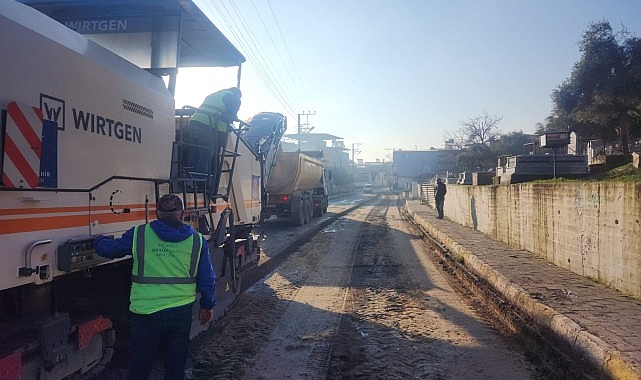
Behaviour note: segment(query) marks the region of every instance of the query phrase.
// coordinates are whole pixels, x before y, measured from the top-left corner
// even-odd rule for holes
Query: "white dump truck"
[[[217,279],[215,316],[225,313],[225,295],[232,299],[238,294],[240,274],[258,261],[258,239],[251,231],[260,214],[260,163],[240,137],[237,128],[231,128],[218,172],[195,179],[187,174],[181,158],[182,115],[177,117],[172,89],[179,65],[239,66],[245,59],[213,26],[191,1],[49,0],[30,6],[10,0],[0,0],[0,50],[5,53],[0,61],[0,167],[2,171],[0,189],[0,379],[55,379],[88,377],[106,365],[127,328],[131,262],[130,256],[119,260],[102,259],[93,249],[93,239],[98,234],[118,237],[132,227],[155,219],[156,199],[169,192],[180,192],[187,206],[185,220],[208,236]],[[145,69],[73,30],[75,25],[108,45],[112,26],[114,42],[125,41],[130,48],[138,41],[149,49],[129,49],[132,53],[150,52]],[[64,17],[70,24],[64,25],[43,13]],[[123,37],[132,31],[131,39]]]
[[[309,155],[298,152],[287,152],[279,151],[276,156],[271,175],[266,180],[266,190],[268,197],[267,202],[262,206],[261,219],[265,220],[275,215],[280,218],[288,218],[300,225],[308,223],[313,216],[320,216],[327,211],[328,199],[328,194],[325,181],[325,169],[322,161]]]
[[[285,152],[281,150],[280,141],[287,128],[287,120],[284,115],[274,112],[261,112],[252,117],[243,131],[242,136],[252,148],[261,161],[262,171],[261,221],[274,217],[281,218],[287,218],[300,225],[308,223],[313,216],[320,216],[327,212],[328,200],[328,193],[326,185],[326,170],[322,161],[322,151],[304,152]]]

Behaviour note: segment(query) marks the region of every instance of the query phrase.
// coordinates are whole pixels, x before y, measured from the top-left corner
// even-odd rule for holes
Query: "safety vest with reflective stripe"
[[[226,90],[222,90],[207,96],[201,105],[198,111],[191,116],[191,119],[216,129],[221,132],[227,131],[228,123],[219,120],[218,116],[222,114],[226,111],[226,107],[223,101],[224,96],[230,92]]]
[[[191,237],[179,242],[166,242],[159,237],[148,223],[135,228],[134,233],[132,253],[133,254],[132,285],[130,296],[130,311],[139,314],[149,314],[164,309],[186,305],[195,301],[196,287],[196,277],[202,242],[201,235],[195,231]]]

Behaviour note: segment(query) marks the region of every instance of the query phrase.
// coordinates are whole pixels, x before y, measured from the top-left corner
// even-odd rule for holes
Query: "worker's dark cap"
[[[160,211],[170,212],[175,211],[184,211],[184,205],[182,199],[178,195],[174,194],[168,194],[161,197],[158,202],[157,210]]]

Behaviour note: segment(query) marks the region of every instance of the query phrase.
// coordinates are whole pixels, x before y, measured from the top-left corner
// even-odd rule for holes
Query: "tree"
[[[532,135],[526,134],[521,131],[516,132],[510,132],[510,133],[501,135],[491,147],[493,155],[495,156],[516,155],[525,154],[525,145],[534,143],[537,141],[537,137]]]
[[[477,144],[488,146],[490,142],[496,139],[500,136],[500,132],[498,129],[498,123],[502,120],[502,116],[489,115],[484,111],[482,115],[460,122],[461,128],[455,131],[446,134],[446,138],[453,141],[453,147],[460,150],[464,149],[468,149],[473,145],[479,145]]]
[[[461,128],[453,132],[448,132],[446,135],[446,139],[449,143],[452,149],[459,150],[465,150],[468,146],[468,137]]]
[[[478,144],[479,145],[488,146],[490,142],[496,139],[500,136],[500,132],[498,129],[498,123],[502,120],[502,116],[490,115],[484,111],[482,115],[472,118],[465,122],[461,122],[463,132],[467,137],[467,141],[468,145]]]
[[[538,135],[542,135],[548,132],[548,127],[549,123],[543,124],[545,123],[539,122],[537,122],[535,126],[535,134]],[[549,120],[551,117],[546,118]]]
[[[641,52],[641,41],[637,38],[630,38],[626,32],[620,32],[623,42],[619,43],[608,22],[590,24],[579,45],[582,56],[575,65],[571,74],[552,94],[553,106],[553,113],[549,121],[559,126],[566,123],[565,130],[578,132],[585,136],[602,138],[615,135],[620,139],[624,154],[629,154],[628,141],[632,131],[636,133],[641,127]]]
[[[462,170],[486,170],[495,166],[495,156],[491,150],[491,144],[497,140],[501,135],[497,124],[502,120],[502,116],[490,115],[484,111],[482,115],[460,122],[461,126],[457,131],[448,134],[447,136],[454,141],[453,146],[462,152],[458,155],[459,167]]]

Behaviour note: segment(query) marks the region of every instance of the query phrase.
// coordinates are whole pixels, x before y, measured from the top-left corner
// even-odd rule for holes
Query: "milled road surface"
[[[467,297],[454,290],[442,273],[433,264],[426,244],[399,215],[395,198],[379,198],[377,202],[358,209],[338,219],[302,246],[266,277],[243,293],[232,310],[214,326],[193,341],[188,376],[194,379],[349,379],[356,378],[379,379],[535,379],[538,374],[522,353],[494,328],[492,318]]]

